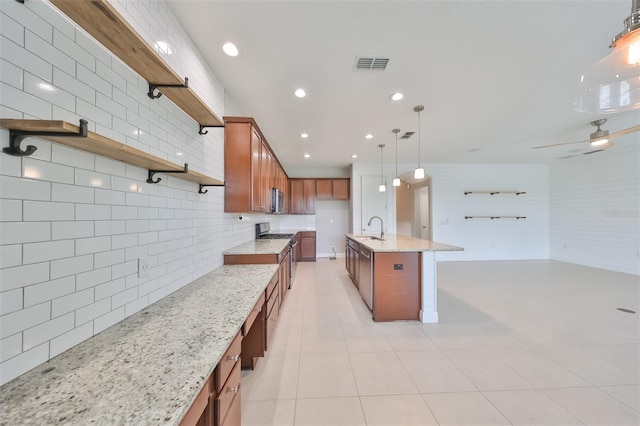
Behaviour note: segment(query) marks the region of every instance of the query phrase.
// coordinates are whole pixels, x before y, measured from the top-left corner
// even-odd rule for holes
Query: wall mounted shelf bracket
[[[47,137],[81,137],[86,138],[88,133],[87,120],[81,119],[78,133],[69,133],[38,131],[10,130],[10,143],[9,147],[2,148],[4,153],[14,156],[31,156],[37,149],[37,147],[29,144],[24,151],[20,148],[20,144],[26,137],[38,137],[42,136]]]
[[[199,184],[199,189],[198,193],[203,194],[209,193],[207,192],[209,191],[205,189],[203,190],[204,187],[223,187],[226,185],[222,184]]]
[[[208,131],[203,131],[203,129],[208,128],[221,128],[225,126],[223,125],[204,125],[200,124],[199,127],[199,132],[197,132],[201,135],[205,135],[208,134]]]
[[[184,174],[188,173],[188,165],[186,162],[184,165],[184,169],[179,171],[173,170],[149,170],[148,173],[148,177],[146,181],[148,183],[157,184],[163,179],[159,178],[158,177],[155,181],[153,178],[156,173],[167,173],[180,174]]]
[[[178,88],[188,88],[188,79],[189,78],[185,77],[184,84],[159,84],[149,83],[149,91],[147,95],[151,99],[156,99],[161,98],[162,94],[159,90],[157,94],[153,94],[157,89],[165,87]]]
[[[522,219],[526,219],[526,216],[465,216],[465,219],[476,219],[483,218],[495,220],[493,219],[503,219],[507,218],[519,220]]]

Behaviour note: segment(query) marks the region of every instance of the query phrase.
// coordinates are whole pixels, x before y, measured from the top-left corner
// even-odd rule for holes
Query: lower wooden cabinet
[[[241,367],[239,363],[236,364],[222,387],[215,398],[215,407],[216,411],[215,422],[215,426],[228,425],[240,425],[240,414],[233,411],[236,410],[240,410],[240,404],[241,372]],[[232,418],[228,419],[231,412]]]
[[[298,246],[299,254],[298,261],[316,261],[316,231],[302,231],[298,233]]]

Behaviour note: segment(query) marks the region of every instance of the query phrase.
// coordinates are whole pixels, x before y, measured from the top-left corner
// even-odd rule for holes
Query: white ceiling
[[[571,150],[589,148],[585,144],[531,151],[533,146],[587,139],[593,129],[588,122],[603,116],[610,121],[603,127],[612,132],[640,123],[640,112],[600,116],[577,113],[572,109],[579,77],[593,62],[608,54],[610,39],[624,28],[622,22],[631,12],[631,0],[562,1],[558,0],[468,1],[254,1],[172,0],[171,8],[227,91],[227,113],[254,117],[285,169],[304,167],[343,167],[353,162],[380,162],[379,143],[385,143],[385,163],[393,163],[395,140],[390,130],[417,131],[418,119],[412,107],[422,103],[422,163],[546,163],[554,161],[580,161],[580,155],[568,160],[556,160]],[[391,57],[387,71],[353,71],[356,54]],[[416,163],[418,148],[418,133],[410,139],[399,143],[399,163]],[[234,41],[242,51],[238,58],[229,58],[220,49],[224,41]],[[615,139],[616,145],[638,145],[640,132]],[[393,103],[388,97],[397,90],[405,93],[405,99]],[[300,86],[309,94],[302,100],[292,93]],[[305,131],[311,136],[305,141],[298,136]],[[371,141],[363,138],[368,132],[375,136]],[[595,155],[608,156],[614,149]]]

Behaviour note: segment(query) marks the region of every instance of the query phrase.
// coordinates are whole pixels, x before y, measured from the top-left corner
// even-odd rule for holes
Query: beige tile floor
[[[440,324],[422,324],[418,322],[375,323],[344,268],[343,258],[336,261],[322,259],[314,263],[299,263],[293,287],[284,303],[272,347],[253,372],[243,372],[242,393],[243,425],[511,425],[640,425],[640,315],[621,313],[618,306],[640,312],[640,285],[638,277],[552,261],[447,262],[438,263]]]

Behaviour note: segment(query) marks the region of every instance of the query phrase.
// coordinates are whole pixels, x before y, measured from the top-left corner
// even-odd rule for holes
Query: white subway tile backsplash
[[[51,199],[51,184],[52,183],[27,179],[16,178],[8,176],[0,176],[0,192],[4,199],[42,200],[47,201]]]
[[[75,71],[76,63],[74,59],[67,55],[62,51],[51,45],[51,43],[41,38],[31,31],[31,28],[27,28],[25,32],[25,43],[24,45],[26,49],[40,58],[50,63],[54,66],[68,73],[73,75]]]
[[[124,306],[120,306],[122,307],[117,308],[106,314],[99,317],[94,320],[94,333],[96,334],[117,323],[125,318],[125,311]]]
[[[55,299],[51,303],[51,317],[55,318],[59,316],[73,311],[84,306],[86,306],[94,302],[94,288],[90,288],[80,291]]]
[[[110,176],[106,174],[100,173],[94,171],[81,169],[75,169],[75,184],[81,186],[87,186],[97,188],[101,188],[107,190],[110,188]],[[99,202],[99,196],[98,189],[96,189],[95,196],[95,200],[96,204],[110,204],[103,202]]]
[[[44,202],[35,201],[23,201],[23,210],[23,221],[55,221],[72,220],[75,218],[74,205],[70,203]]]
[[[159,281],[158,279],[154,279],[147,282],[143,283],[138,286],[138,295],[141,296],[146,295],[155,291],[158,290],[159,286]],[[150,304],[152,303],[154,302],[150,302]]]
[[[1,58],[0,59],[0,76],[2,76],[2,80],[4,83],[14,87],[18,89],[22,89],[23,85],[24,71],[20,68],[12,64]],[[0,19],[4,16],[0,13]],[[1,21],[0,25],[2,25]]]
[[[38,15],[44,18],[55,30],[60,31],[68,37],[73,38],[75,34],[75,27],[68,18],[62,14],[48,2],[34,2],[32,1],[25,4],[28,8]]]
[[[96,93],[94,89],[87,85],[79,81],[73,76],[61,70],[54,68],[53,71],[53,84],[81,99],[93,104],[95,103]],[[46,79],[46,77],[40,76],[42,77]]]
[[[51,279],[54,279],[77,274],[82,272],[86,272],[93,269],[93,255],[86,255],[82,256],[78,256],[73,258],[57,260],[51,262]]]
[[[112,127],[112,115],[108,112],[96,107],[93,103],[89,103],[81,99],[77,99],[76,104],[76,113],[89,121],[91,121],[106,127]]]
[[[85,340],[93,336],[93,324],[89,322],[51,340],[50,345],[50,356],[53,357],[67,350]]]
[[[22,220],[22,200],[10,200],[0,199],[0,221],[6,222],[9,221],[18,221]]]
[[[126,281],[123,277],[109,282],[95,286],[95,299],[96,301],[113,296],[114,295],[125,291],[126,285]]]
[[[6,14],[18,22],[25,27],[33,29],[41,37],[51,43],[52,41],[52,31],[53,29],[51,24],[32,9],[30,4],[22,4],[15,2],[3,2],[2,8],[2,12]]]
[[[0,50],[2,53],[2,58],[8,62],[22,69],[27,70],[31,73],[40,77],[47,81],[52,82],[53,73],[53,66],[48,62],[3,36],[0,36]],[[5,104],[5,100],[3,95],[2,103]]]
[[[29,351],[24,352],[2,363],[2,368],[0,368],[0,383],[6,383],[23,374],[41,364],[45,362],[49,359],[49,342],[47,342]]]
[[[95,204],[120,205],[125,205],[125,194],[124,192],[108,190],[96,189],[95,194]],[[110,178],[107,178],[109,183],[110,187]]]
[[[139,103],[133,98],[127,94],[124,90],[119,90],[125,86],[117,86],[113,88],[113,100],[123,106],[128,110],[132,111],[137,112],[139,107]]]
[[[136,259],[130,261],[112,266],[112,273],[113,279],[115,279],[127,276],[127,275],[136,274],[138,270],[138,260]]]
[[[108,82],[96,74],[95,72],[88,69],[79,63],[77,67],[77,72],[76,77],[82,82],[94,88],[97,92],[102,94],[109,98],[113,97],[112,96],[112,85]],[[104,109],[110,112],[108,109]]]
[[[0,293],[0,316],[23,309],[24,306],[23,301],[23,292],[21,288],[12,290]]]
[[[100,156],[96,156],[95,161],[95,172],[101,172],[106,174],[113,175],[123,177],[125,176],[126,166],[124,162],[119,161]]]
[[[15,245],[0,245],[0,268],[7,268],[22,265],[22,244],[17,244]]]
[[[106,266],[110,266],[115,264],[124,262],[125,258],[125,253],[123,249],[119,249],[106,252],[96,253],[94,256],[94,260],[95,268],[101,268]]]
[[[118,206],[112,206],[112,217],[114,220],[135,219],[138,217],[138,210],[136,207]]]
[[[79,30],[75,31],[74,37],[69,37],[70,39],[74,39],[77,45],[89,53],[96,58],[96,69],[99,62],[100,63],[111,65],[112,53],[105,48],[102,44],[96,42],[94,38],[82,30],[78,29]]]
[[[147,307],[149,304],[148,296],[145,295],[125,305],[125,315],[128,316],[132,315],[137,312]]]
[[[96,95],[96,107],[109,112],[115,117],[123,120],[126,119],[126,108],[120,104],[114,101],[109,97],[99,92]]]
[[[33,75],[25,70],[24,75],[24,90],[28,93],[51,104],[55,104],[61,108],[71,111],[75,110],[75,97],[71,94],[55,86],[39,77]],[[59,118],[52,114],[52,117]]]
[[[138,218],[141,219],[158,219],[159,217],[159,212],[157,208],[153,208],[139,207],[138,210]]]
[[[0,25],[3,29],[3,35],[15,43],[20,46],[24,46],[25,30],[24,26],[19,23],[3,13],[0,13]]]
[[[77,220],[111,220],[111,206],[107,205],[87,204],[75,204],[75,214]]]
[[[138,182],[134,180],[120,177],[116,176],[111,176],[111,189],[119,191],[132,192],[136,193],[138,189]]]
[[[3,362],[15,356],[20,354],[22,351],[22,333],[17,333],[4,339],[0,340],[0,362]]]
[[[148,246],[140,245],[141,246],[131,247],[126,249],[125,259],[128,261],[145,257],[147,257],[150,255],[149,251]],[[153,262],[152,264],[151,266],[153,266]]]
[[[126,233],[143,232],[147,232],[149,229],[149,225],[147,220],[127,220],[126,223]]]
[[[149,198],[148,196],[144,194],[134,193],[126,193],[126,205],[129,206],[137,206],[144,207],[148,206],[149,202]]]
[[[52,161],[56,163],[63,164],[81,169],[92,170],[94,169],[95,155],[84,151],[75,149],[57,144],[53,144],[52,149]]]
[[[47,120],[52,118],[51,105],[47,102],[23,91],[19,90],[14,87],[0,82],[0,93],[2,96],[2,104],[8,107],[28,114],[34,117]]]
[[[39,264],[13,267],[14,268],[5,268],[0,270],[0,292],[8,291],[14,289],[20,288],[24,286],[49,280],[49,262]]]
[[[94,287],[100,284],[106,283],[111,280],[111,267],[104,267],[106,268],[97,269],[87,272],[76,275],[76,290],[79,291],[90,287]],[[96,296],[96,300],[98,299]]]
[[[52,183],[51,192],[51,201],[56,201],[82,203],[94,203],[94,188],[88,188],[71,185]]]
[[[27,307],[42,303],[70,294],[76,291],[76,280],[74,276],[71,276],[24,287],[24,306]]]
[[[0,244],[4,245],[9,244],[34,242],[47,241],[51,240],[51,224],[47,222],[0,222]]]
[[[24,178],[63,183],[73,183],[74,179],[74,172],[73,168],[45,161],[28,158],[23,158],[22,175]]]
[[[21,157],[5,155],[1,155],[0,158],[0,175],[19,177],[21,176]],[[8,146],[9,136],[9,132],[4,129],[0,129],[0,135],[2,136],[2,140],[6,142],[2,146]],[[3,187],[1,180],[0,182],[0,193],[2,193],[3,198],[7,198],[4,196],[4,192],[7,188]],[[36,140],[32,138],[31,141]]]
[[[48,302],[20,310],[0,317],[0,339],[3,339],[9,336],[27,329],[47,321],[50,319],[50,303]]]
[[[111,237],[112,247],[114,250],[124,248],[136,246],[139,244],[143,244],[142,242],[138,243],[138,234],[132,233],[134,234],[129,234],[115,235]]]
[[[28,329],[23,332],[23,350],[27,351],[68,331],[74,328],[74,313],[68,313],[68,314],[43,323]]]
[[[111,57],[109,57],[109,61],[107,62],[100,60],[96,61],[96,74],[108,82],[114,88],[122,87],[126,87],[126,80],[120,75],[113,70],[110,65],[111,63]],[[112,90],[112,96],[109,97],[113,99],[113,88]],[[122,118],[126,118],[126,113]],[[120,104],[121,108],[124,105]]]
[[[58,259],[73,257],[75,252],[73,240],[61,240],[59,241],[53,241],[25,244],[23,246],[23,263],[26,264],[36,263]]]
[[[95,66],[96,58],[77,44],[71,39],[62,33],[54,30],[53,39],[53,45],[57,48],[65,52],[70,56],[74,58],[77,63],[82,65],[92,71],[95,71]]]
[[[51,240],[89,237],[94,236],[94,221],[72,221],[66,222],[51,222]]]
[[[126,222],[123,220],[113,220],[109,221],[99,221],[95,222],[95,235],[98,236],[111,235],[124,234],[126,230]]]
[[[83,324],[107,313],[111,311],[111,303],[110,299],[104,299],[94,303],[78,309],[75,313],[75,318],[76,326]]]
[[[76,255],[82,255],[87,254],[107,251],[111,250],[111,236],[99,236],[101,237],[96,237],[79,239],[75,240],[75,245]]]
[[[126,290],[122,292],[115,294],[111,297],[112,303],[112,308],[116,308],[124,305],[133,301],[137,298],[137,288],[131,288],[133,289]]]

